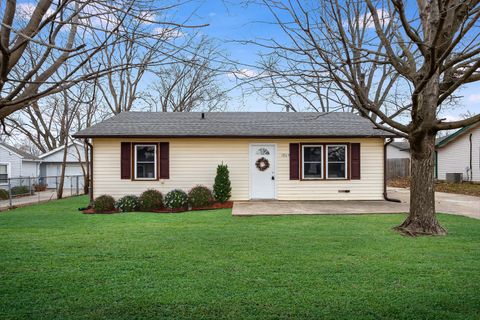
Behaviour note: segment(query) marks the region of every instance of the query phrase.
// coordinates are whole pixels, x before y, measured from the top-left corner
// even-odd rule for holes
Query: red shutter
[[[290,169],[290,180],[299,180],[300,175],[299,174],[299,155],[300,145],[297,143],[292,143],[289,145],[289,149]]]
[[[169,179],[169,143],[167,142],[161,142],[160,145],[160,179]]]
[[[131,179],[131,170],[132,166],[131,165],[131,143],[129,142],[122,142],[121,145],[121,179]]]
[[[351,146],[351,179],[360,179],[360,143],[352,143]]]

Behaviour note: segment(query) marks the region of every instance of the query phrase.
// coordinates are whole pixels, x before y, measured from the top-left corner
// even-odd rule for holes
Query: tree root
[[[393,228],[393,229],[401,234],[401,235],[414,237],[419,236],[440,236],[447,235],[447,230],[444,228],[437,222],[431,224],[425,225],[417,221],[409,221],[408,218],[405,222],[400,225]]]

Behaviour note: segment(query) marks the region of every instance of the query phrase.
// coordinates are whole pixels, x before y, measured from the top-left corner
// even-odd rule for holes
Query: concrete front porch
[[[384,213],[404,213],[408,211],[409,205],[409,189],[389,188],[388,193],[389,197],[398,199],[402,201],[401,203],[382,201],[243,201],[235,202],[231,215],[240,216],[269,215],[304,214],[361,214]],[[436,208],[437,212],[468,216],[473,218],[480,219],[480,197],[436,192]]]

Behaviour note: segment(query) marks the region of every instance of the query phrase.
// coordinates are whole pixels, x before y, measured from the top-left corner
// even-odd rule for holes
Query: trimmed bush
[[[33,189],[34,187],[35,192],[39,192],[44,191],[47,189],[47,184],[43,183],[39,183],[37,184],[33,184]]]
[[[218,165],[214,184],[213,189],[215,200],[222,203],[227,201],[231,196],[231,185],[229,177],[229,173],[228,166],[222,163],[223,164]]]
[[[192,207],[207,207],[211,205],[213,203],[214,199],[212,191],[208,188],[204,186],[200,185],[194,187],[189,191],[188,196],[189,202]]]
[[[139,198],[140,202],[140,209],[143,211],[149,211],[157,209],[161,209],[163,206],[163,196],[161,192],[157,190],[151,189],[145,191],[141,194]]]
[[[4,189],[0,189],[0,200],[7,200],[9,198],[9,194],[8,191]]]
[[[126,195],[118,200],[116,203],[116,208],[123,212],[130,212],[137,211],[140,207],[140,202],[138,197],[133,195]]]
[[[93,207],[96,212],[101,212],[99,213],[106,212],[110,212],[115,210],[115,201],[113,197],[108,195],[101,195],[94,200]]]
[[[11,192],[12,196],[22,195],[26,195],[30,194],[30,191],[28,186],[16,186],[11,188]]]
[[[188,204],[188,198],[187,194],[183,191],[178,189],[176,189],[167,193],[164,200],[165,206],[170,209],[175,209],[186,208]]]

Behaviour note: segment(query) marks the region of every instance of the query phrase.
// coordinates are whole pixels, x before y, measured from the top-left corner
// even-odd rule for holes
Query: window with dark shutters
[[[129,142],[122,142],[121,145],[121,179],[131,179],[131,170],[132,166],[131,161],[131,143]]]
[[[352,143],[351,146],[351,179],[360,179],[360,162],[361,164],[360,155],[360,143]]]
[[[160,145],[160,179],[169,179],[169,143],[167,142],[161,142]]]
[[[292,143],[289,145],[289,149],[290,169],[290,180],[299,180],[300,176],[299,175],[299,154],[300,144],[296,143]]]

